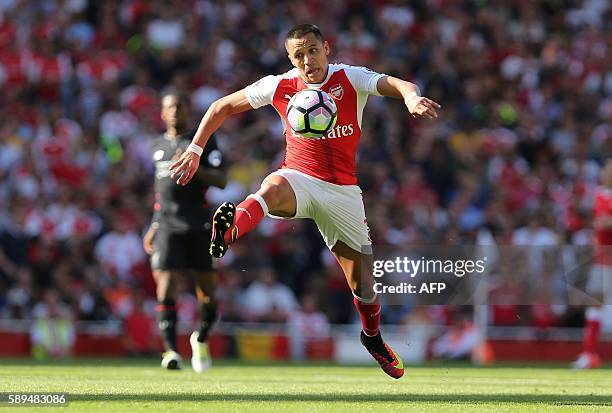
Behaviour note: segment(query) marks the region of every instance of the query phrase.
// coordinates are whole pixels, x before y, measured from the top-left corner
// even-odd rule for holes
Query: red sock
[[[599,320],[587,320],[585,326],[583,341],[584,351],[590,353],[596,352],[597,346],[599,340],[599,336],[601,323]]]
[[[588,307],[585,313],[585,327],[583,340],[583,344],[584,352],[592,353],[596,352],[596,348],[598,343],[601,324],[601,315],[602,309],[597,307]]]
[[[230,243],[245,235],[256,227],[258,223],[262,220],[267,213],[267,206],[264,199],[261,196],[254,194],[248,197],[236,207],[236,215],[234,221],[234,225],[235,229],[231,231],[227,231],[225,235],[225,242]],[[231,235],[235,231],[235,238]]]
[[[376,303],[368,303],[361,301],[356,297],[354,297],[354,303],[356,308],[359,313],[362,323],[362,328],[365,334],[369,336],[374,336],[378,334],[380,321],[381,308],[380,304]]]

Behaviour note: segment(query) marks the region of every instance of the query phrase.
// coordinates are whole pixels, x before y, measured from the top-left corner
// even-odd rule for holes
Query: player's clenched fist
[[[179,159],[170,165],[171,179],[176,181],[177,184],[184,186],[192,179],[198,169],[200,160],[200,156],[193,152],[188,150],[181,155]]]

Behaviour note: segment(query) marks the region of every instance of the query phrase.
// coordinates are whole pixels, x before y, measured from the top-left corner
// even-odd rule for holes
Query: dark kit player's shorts
[[[155,270],[195,270],[205,272],[215,271],[215,266],[213,260],[209,252],[211,234],[210,230],[183,232],[174,232],[161,228],[156,233],[153,244],[153,252],[151,256],[151,267]]]

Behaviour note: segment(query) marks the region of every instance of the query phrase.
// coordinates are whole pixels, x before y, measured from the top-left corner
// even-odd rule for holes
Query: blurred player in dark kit
[[[152,142],[152,155],[155,168],[155,203],[152,223],[143,240],[144,249],[149,255],[156,285],[158,320],[158,327],[164,343],[161,366],[168,369],[181,369],[183,360],[177,351],[177,313],[176,306],[178,278],[187,275],[194,276],[196,294],[201,312],[200,327],[190,335],[192,368],[197,372],[205,371],[211,364],[207,341],[208,333],[216,318],[217,306],[214,295],[216,284],[216,271],[212,258],[208,252],[211,233],[211,213],[206,203],[205,194],[208,186],[225,187],[226,181],[221,152],[217,149],[214,139],[209,142],[202,156],[202,161],[193,180],[187,186],[177,186],[170,178],[169,165],[180,157],[190,143],[195,131],[188,131],[189,114],[189,100],[183,95],[171,92],[162,97],[161,117],[166,126],[166,132]]]

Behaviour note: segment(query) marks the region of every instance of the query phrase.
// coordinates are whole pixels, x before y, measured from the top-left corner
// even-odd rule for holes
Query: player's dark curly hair
[[[287,34],[285,38],[285,42],[290,39],[298,39],[303,37],[312,32],[316,38],[322,42],[324,39],[322,34],[318,26],[308,23],[304,23],[306,24],[301,24],[293,27]]]

